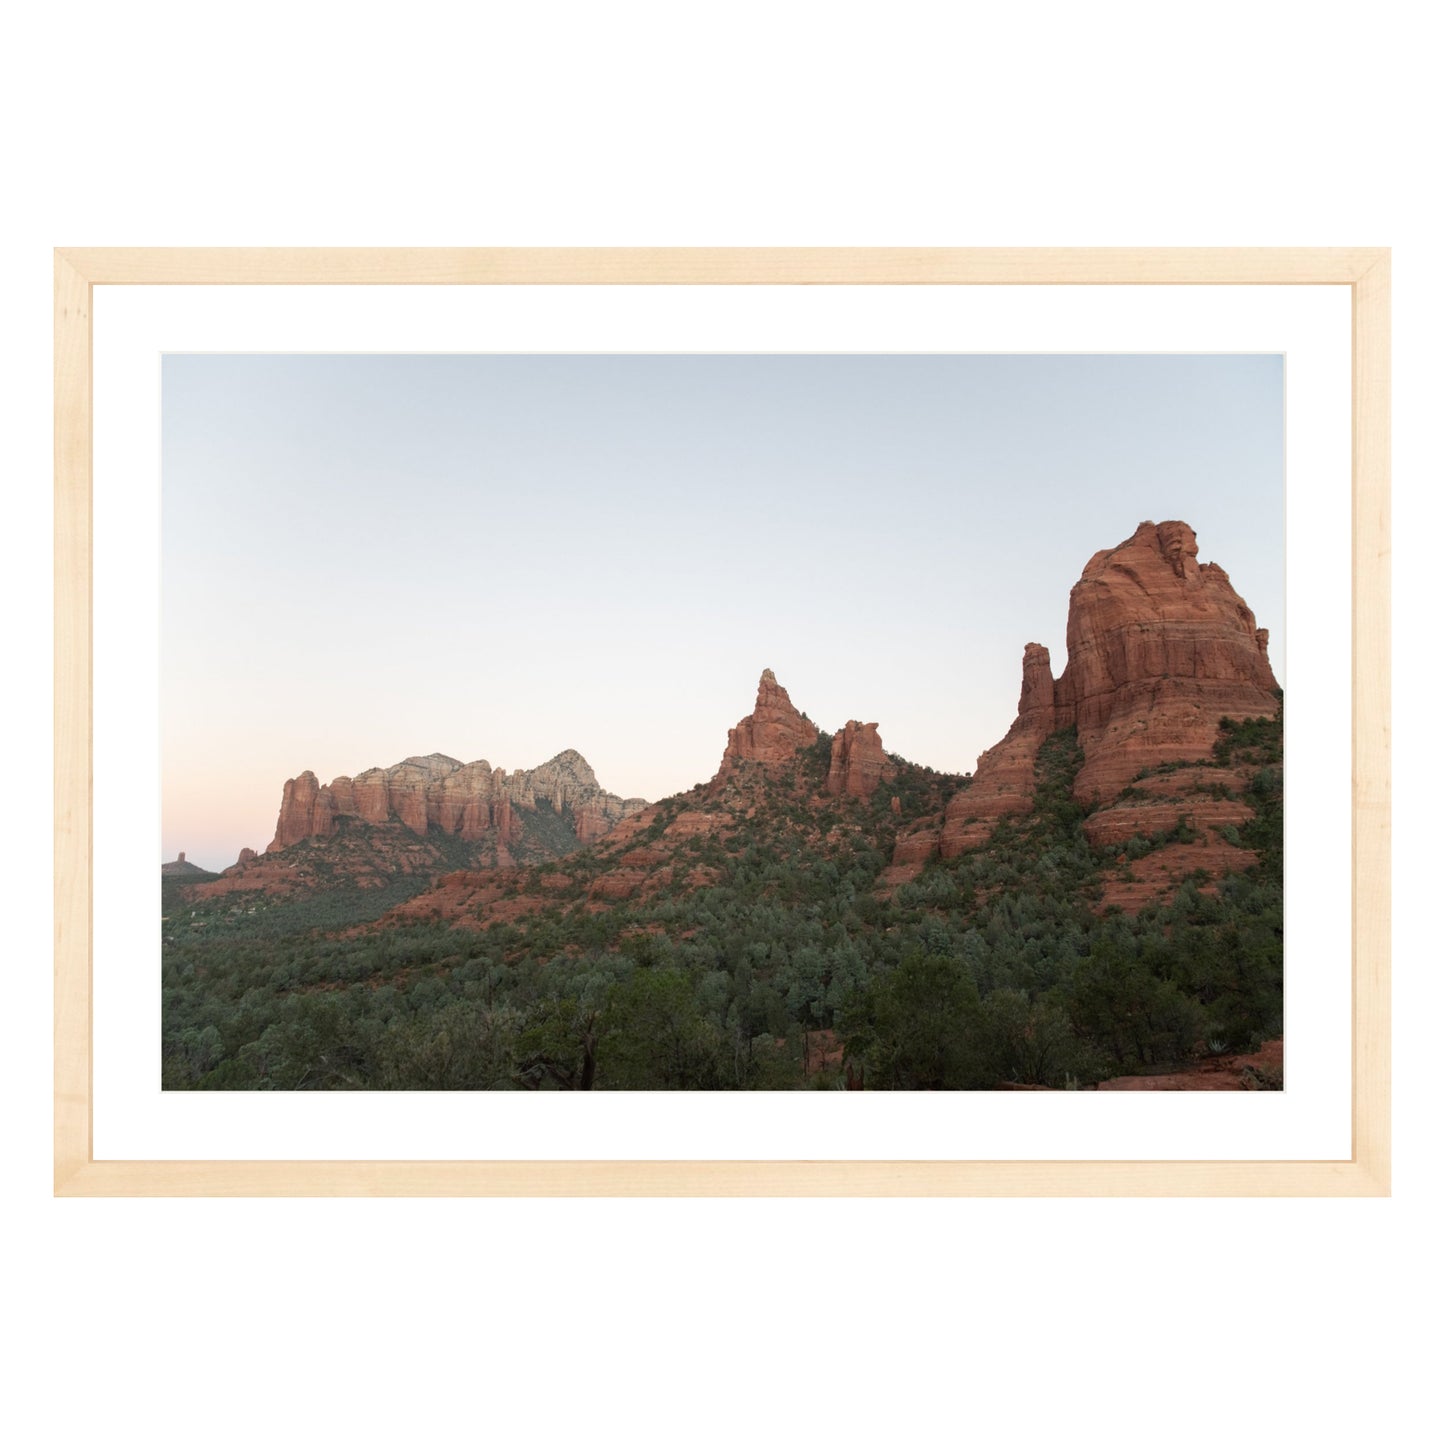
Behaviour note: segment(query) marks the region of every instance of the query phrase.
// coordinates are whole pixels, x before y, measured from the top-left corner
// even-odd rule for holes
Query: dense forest
[[[1254,819],[1233,838],[1260,860],[1244,874],[1186,876],[1171,896],[1134,914],[1103,906],[1103,871],[1190,836],[1188,824],[1102,852],[1089,847],[1071,785],[1083,758],[1071,731],[1054,734],[1038,755],[1033,812],[1002,821],[982,850],[929,864],[918,878],[892,891],[879,885],[897,829],[969,783],[894,759],[899,776],[872,800],[827,797],[828,734],[781,773],[758,769],[737,780],[733,827],[687,839],[673,863],[670,884],[646,897],[598,906],[591,886],[608,864],[598,845],[517,875],[509,889],[546,895],[530,913],[486,925],[375,922],[418,887],[414,878],[367,890],[343,885],[284,902],[193,901],[184,881],[163,882],[163,1087],[170,1089],[988,1089],[1011,1083],[1069,1088],[1257,1046],[1282,1032],[1282,759],[1280,719],[1222,723],[1213,763],[1246,776]],[[692,796],[660,805],[654,839]]]

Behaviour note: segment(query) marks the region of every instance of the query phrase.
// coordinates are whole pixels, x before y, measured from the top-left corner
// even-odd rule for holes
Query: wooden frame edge
[[[1388,1183],[1355,1161],[657,1161],[224,1161],[95,1161],[67,1177],[55,1192],[64,1197],[480,1197],[1111,1197],[1375,1197],[1388,1193]]]
[[[1388,250],[1377,251],[1352,287],[1352,946],[1352,1151],[1389,1193],[1391,1172],[1390,832],[1391,828],[1390,705],[1390,310],[1391,258]]]
[[[92,517],[92,288],[90,280],[59,252],[55,257],[54,446],[55,484],[54,669],[54,1021],[54,1163],[56,1190],[91,1166],[93,1158],[91,1044],[92,881],[91,877]]]
[[[1376,248],[1168,248],[1128,247],[952,248],[925,247],[651,248],[64,248],[56,253],[95,285],[444,285],[463,284],[586,285],[774,284],[779,285],[968,285],[1352,284],[1368,271],[1381,254]]]
[[[54,1193],[58,1197],[573,1196],[1378,1197],[1390,1194],[1390,713],[1389,690],[1390,251],[1366,248],[438,248],[434,249],[224,248],[58,248],[55,253],[55,779]],[[1352,822],[1352,1159],[1336,1161],[96,1161],[93,1153],[91,811],[93,287],[97,285],[588,284],[1350,285],[1352,293]]]

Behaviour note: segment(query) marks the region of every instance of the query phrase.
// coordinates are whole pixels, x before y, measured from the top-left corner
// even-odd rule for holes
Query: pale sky
[[[730,726],[751,709],[759,673],[767,666],[821,728],[875,720],[888,750],[944,770],[967,771],[1015,716],[1024,643],[1044,642],[1062,672],[1068,593],[1092,553],[1125,540],[1142,520],[1184,519],[1272,635],[1271,658],[1283,681],[1283,359],[1278,356],[481,356],[173,355],[163,359],[163,853],[219,868],[271,840],[284,781],[309,767],[322,781],[434,751],[515,771],[576,747],[612,792],[657,799],[713,776]]]

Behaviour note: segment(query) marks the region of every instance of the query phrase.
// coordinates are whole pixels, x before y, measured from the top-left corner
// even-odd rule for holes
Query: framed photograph
[[[63,250],[56,253],[56,727],[55,1190],[58,1195],[1380,1195],[1389,1193],[1389,251],[1378,249],[843,249]]]

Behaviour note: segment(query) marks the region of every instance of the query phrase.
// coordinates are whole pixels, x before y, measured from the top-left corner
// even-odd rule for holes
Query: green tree
[[[1091,1083],[1104,1073],[1098,1053],[1077,1037],[1064,1009],[1051,998],[1032,1000],[1020,989],[998,989],[983,1001],[982,1016],[994,1079],[1060,1088],[1070,1078]]]
[[[516,1044],[514,1075],[523,1087],[536,1089],[545,1085],[570,1090],[592,1090],[596,1080],[598,1046],[602,1032],[603,1008],[597,1000],[568,995],[544,999],[532,1010]]]
[[[385,1032],[378,1046],[377,1086],[390,1089],[483,1090],[510,1087],[522,1015],[516,1009],[495,1009],[464,1001],[402,1022]]]
[[[692,981],[678,969],[639,969],[616,988],[602,1013],[597,1054],[599,1083],[605,1088],[645,1090],[710,1089],[726,1087],[730,1052],[721,1027],[705,1017],[696,1000]]]
[[[1102,939],[1078,968],[1070,988],[1070,1014],[1077,1031],[1099,1044],[1121,1068],[1185,1062],[1204,1031],[1206,1015],[1202,1004],[1182,992],[1174,982],[1158,977],[1123,943]]]
[[[862,1062],[866,1087],[883,1089],[932,1090],[988,1088],[996,1081],[992,1074],[977,989],[966,969],[958,961],[914,950],[891,972],[875,977],[853,997],[846,1020],[846,1056]]]

